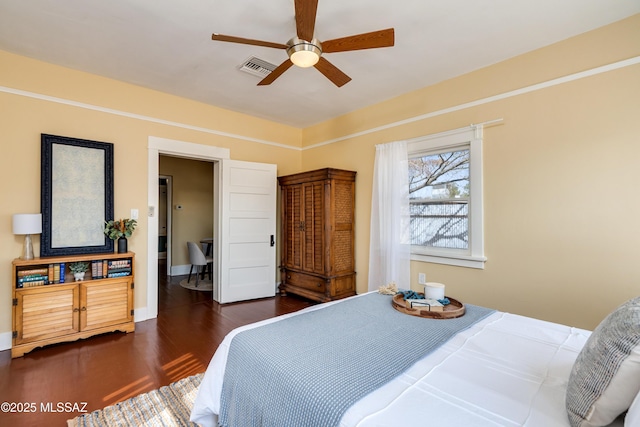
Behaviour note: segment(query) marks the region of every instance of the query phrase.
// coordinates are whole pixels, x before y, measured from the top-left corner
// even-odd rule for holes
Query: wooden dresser
[[[289,292],[317,301],[324,302],[355,295],[356,284],[355,280],[354,231],[355,183],[356,172],[327,168],[278,178],[282,193],[281,202],[282,235],[281,262],[281,279],[280,290],[283,295]]]

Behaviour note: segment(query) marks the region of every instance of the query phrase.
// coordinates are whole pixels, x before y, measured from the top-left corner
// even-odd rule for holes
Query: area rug
[[[194,403],[203,375],[202,373],[183,379],[147,393],[144,393],[114,405],[75,418],[67,421],[67,427],[125,427],[196,426],[198,425],[189,421],[190,413]]]
[[[205,279],[206,280],[200,279],[196,288],[196,283],[195,278],[192,278],[190,282],[185,279],[181,280],[179,284],[184,288],[192,290],[201,291],[212,291],[213,289],[212,281]]]

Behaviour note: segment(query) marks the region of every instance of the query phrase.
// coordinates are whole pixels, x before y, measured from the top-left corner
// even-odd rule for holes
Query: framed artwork
[[[41,209],[43,221],[40,257],[113,252],[113,241],[104,234],[104,222],[113,218],[113,144],[52,135],[42,134],[41,139]]]

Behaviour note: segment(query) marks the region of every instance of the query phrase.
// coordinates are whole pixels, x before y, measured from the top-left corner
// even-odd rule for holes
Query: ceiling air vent
[[[251,57],[241,65],[239,69],[244,72],[263,78],[270,74],[277,66],[268,62],[255,57]]]

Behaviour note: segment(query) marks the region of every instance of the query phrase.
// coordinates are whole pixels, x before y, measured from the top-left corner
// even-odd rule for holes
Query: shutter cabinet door
[[[303,238],[301,208],[302,189],[302,185],[290,185],[283,188],[283,227],[284,231],[282,265],[288,268],[302,268],[302,236]]]
[[[81,330],[89,330],[107,326],[116,325],[132,321],[133,317],[131,313],[132,308],[132,301],[131,276],[126,276],[119,280],[102,281],[97,283],[92,283],[88,282],[81,285],[80,312],[80,316]]]
[[[303,238],[303,271],[320,274],[324,274],[324,227],[325,223],[324,218],[325,214],[324,209],[324,181],[317,181],[303,185],[303,227],[304,231]]]
[[[51,287],[44,286],[16,291],[17,306],[15,307],[17,336],[15,340],[16,345],[34,341],[58,337],[79,332],[78,316],[79,296],[78,287],[74,284]]]

